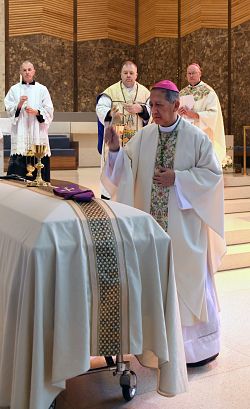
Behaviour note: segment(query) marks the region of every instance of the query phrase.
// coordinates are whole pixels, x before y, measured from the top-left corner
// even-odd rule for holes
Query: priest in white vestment
[[[96,112],[98,119],[98,150],[101,155],[101,167],[103,167],[105,160],[105,145],[103,142],[104,127],[111,123],[123,125],[120,127],[122,130],[121,135],[123,147],[127,142],[135,133],[138,130],[148,123],[150,116],[149,100],[150,92],[148,89],[136,81],[138,73],[136,64],[133,62],[128,60],[123,63],[121,69],[121,80],[110,86],[102,93],[97,98]],[[101,185],[102,198],[110,198],[109,193]]]
[[[201,80],[201,69],[199,65],[194,62],[187,67],[187,78],[189,85],[184,88],[180,91],[181,101],[181,105],[178,113],[186,119],[204,131],[209,136],[220,162],[222,162],[226,155],[226,147],[224,127],[223,118],[219,99],[213,88]]]
[[[12,86],[8,92],[4,100],[6,109],[11,119],[11,154],[7,174],[15,174],[31,180],[35,178],[36,171],[35,168],[33,176],[27,176],[27,165],[34,165],[34,158],[30,156],[32,145],[43,145],[47,146],[46,155],[42,160],[45,167],[42,171],[43,179],[48,182],[50,178],[50,173],[49,158],[51,155],[48,136],[48,130],[53,118],[53,104],[47,87],[34,80],[35,72],[33,64],[28,61],[24,61],[20,68],[20,82]]]
[[[102,176],[102,181],[113,199],[134,206],[151,214],[171,237],[173,245],[174,261],[187,365],[198,366],[206,364],[216,358],[220,350],[220,328],[217,298],[213,275],[217,271],[226,248],[224,237],[224,192],[221,166],[214,152],[211,141],[205,133],[178,115],[179,103],[179,92],[175,84],[167,80],[163,80],[152,87],[150,99],[151,112],[154,122],[136,133],[123,149],[119,144],[119,138],[112,126],[106,128],[105,139],[110,150]]]

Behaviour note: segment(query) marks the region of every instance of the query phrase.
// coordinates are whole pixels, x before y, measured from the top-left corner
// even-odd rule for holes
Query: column
[[[0,112],[4,111],[5,110],[4,106],[5,88],[5,19],[4,4],[4,0],[0,0],[0,57],[1,55],[0,62]]]

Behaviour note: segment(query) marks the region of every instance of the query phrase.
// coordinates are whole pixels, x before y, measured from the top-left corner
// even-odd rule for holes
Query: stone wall
[[[148,87],[152,85],[156,82],[162,79],[169,79],[175,82],[177,81],[178,55],[178,46],[177,39],[167,38],[156,38],[149,41],[139,46],[138,58],[139,62],[138,64],[139,74],[139,82]]]
[[[77,46],[78,62],[78,111],[95,111],[95,106],[96,96],[110,85],[120,80],[121,65],[126,60],[135,60],[135,47],[130,45],[111,40],[93,40],[89,41],[78,42]]]
[[[243,125],[250,125],[250,71],[249,67],[250,51],[250,21],[236,27],[232,31],[232,83],[232,132],[235,136],[235,145],[239,144],[243,145]],[[250,144],[250,136],[248,136],[248,144]]]
[[[19,68],[21,63],[26,60],[30,60],[34,64],[36,71],[36,80],[46,86],[50,93],[56,111],[73,111],[73,43],[70,41],[58,39],[59,38],[43,35],[31,35],[27,36],[10,37],[9,41],[9,84],[10,86],[19,81]]]

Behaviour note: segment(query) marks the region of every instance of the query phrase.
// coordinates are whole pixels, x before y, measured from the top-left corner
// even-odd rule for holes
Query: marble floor
[[[90,168],[79,168],[76,170],[61,170],[51,171],[51,179],[69,181],[73,183],[78,183],[83,186],[85,186],[93,190],[95,194],[96,197],[100,197],[100,186],[99,182],[100,176],[100,168],[98,167],[94,167]]]
[[[221,309],[222,344],[220,354],[216,361],[202,368],[193,368],[188,370],[189,384],[189,392],[172,398],[166,398],[156,393],[152,388],[152,379],[143,375],[144,389],[140,385],[141,391],[131,402],[126,403],[123,399],[119,390],[119,385],[114,387],[112,399],[112,388],[107,385],[113,382],[111,373],[102,378],[97,374],[92,374],[78,378],[77,382],[69,387],[67,394],[63,394],[58,400],[57,409],[114,409],[118,408],[137,409],[250,409],[250,403],[250,295],[250,268],[241,269],[219,272],[216,276],[216,281]],[[82,169],[75,171],[60,171],[52,172],[52,178],[68,180],[82,184],[94,190],[97,197],[100,193],[98,180],[99,168]],[[86,388],[81,389],[86,382],[90,385]],[[140,383],[140,376],[137,381]],[[147,390],[147,381],[149,386]]]

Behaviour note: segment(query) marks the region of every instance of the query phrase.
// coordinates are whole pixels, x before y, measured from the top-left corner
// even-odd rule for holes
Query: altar
[[[158,392],[167,396],[185,392],[187,388],[187,377],[172,257],[171,241],[169,237],[150,215],[122,204],[98,199],[82,205],[63,200],[50,193],[34,188],[28,188],[20,182],[0,181],[0,399],[0,407],[10,407],[14,409],[45,409],[65,387],[66,380],[84,373],[90,368],[90,355],[112,355],[117,353],[138,355],[141,363],[150,367],[158,367],[159,373]]]

